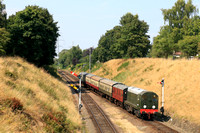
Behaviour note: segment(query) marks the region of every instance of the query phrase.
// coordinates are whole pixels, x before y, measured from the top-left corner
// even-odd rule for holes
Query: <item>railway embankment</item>
[[[50,75],[43,69],[38,68],[33,65],[28,63],[22,59],[17,57],[13,58],[9,58],[0,58],[0,124],[0,132],[81,132],[81,119],[75,106],[72,97],[71,90],[63,83],[54,78]]]
[[[165,96],[164,100],[165,100],[164,106],[165,110],[164,114],[168,116],[168,120],[167,124],[175,125],[182,128],[186,129],[191,132],[200,131],[200,111],[199,113],[200,107],[200,99],[199,101],[200,93],[200,60],[190,60],[182,59],[178,60],[164,59],[142,58],[138,58],[134,59],[116,59],[108,61],[103,64],[99,64],[97,69],[94,66],[92,73],[97,75],[103,77],[117,81],[125,84],[129,86],[133,86],[145,89],[151,91],[156,92],[159,96],[159,107],[161,107],[161,86],[159,83],[164,77],[165,81]]]

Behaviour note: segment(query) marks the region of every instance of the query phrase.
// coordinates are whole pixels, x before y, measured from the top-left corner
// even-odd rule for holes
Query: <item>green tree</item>
[[[124,46],[123,46],[125,49],[124,53],[126,53],[126,56],[129,57],[145,57],[147,53],[149,48],[150,48],[150,44],[149,37],[147,34],[149,27],[146,22],[139,20],[139,16],[137,15],[134,16],[130,13],[128,13],[122,17],[120,21],[120,23],[122,26],[122,37],[125,41]]]
[[[95,50],[94,56],[95,60],[97,58],[99,61],[104,62],[110,60],[110,59],[128,57],[128,58],[141,57],[145,57],[147,54],[150,47],[150,44],[149,37],[147,34],[149,27],[146,22],[139,20],[139,19],[138,15],[133,15],[130,13],[128,13],[121,17],[120,24],[120,26],[116,26],[112,29],[108,31],[101,37],[99,41],[98,46]]]
[[[193,16],[197,13],[197,8],[193,5],[192,4],[192,0],[188,0],[187,4],[185,1],[186,0],[177,0],[177,1],[174,6],[170,9],[162,9],[162,12],[164,17],[164,21],[167,22],[168,22],[169,26],[173,28],[175,27],[179,28],[183,28],[184,24],[184,20],[185,21]]]
[[[188,57],[192,56],[196,56],[198,53],[198,45],[200,41],[200,36],[185,36],[184,39],[179,41],[178,44],[180,47],[183,54]]]
[[[47,9],[41,8],[37,6],[28,6],[22,11],[17,12],[15,16],[13,16],[9,17],[8,24],[8,29],[11,34],[11,41],[7,47],[6,52],[10,55],[15,55],[20,56],[24,58],[38,66],[48,65],[53,64],[53,59],[56,54],[55,52],[56,44],[57,37],[59,36],[58,31],[57,22],[54,22],[53,17],[48,11]]]
[[[62,50],[59,54],[59,58],[58,60],[59,62],[62,66],[62,68],[65,68],[70,65],[70,66],[72,65],[74,66],[78,63],[82,56],[82,51],[79,46],[78,44],[77,46],[73,46],[71,49],[67,50],[66,49]]]
[[[184,36],[189,36],[198,35],[199,33],[199,26],[200,22],[197,15],[197,8],[193,5],[192,4],[192,0],[188,0],[187,4],[184,0],[177,0],[177,1],[174,6],[170,9],[162,9],[162,11],[164,18],[165,23],[169,23],[161,28],[158,36],[154,38],[151,54],[154,57],[163,57],[168,58],[168,56],[173,54],[173,52],[178,51],[182,51],[184,47],[183,46],[179,44],[179,41],[184,39]],[[181,44],[183,44],[187,45],[189,43],[185,43],[181,42]]]
[[[9,32],[7,32],[5,28],[0,28],[0,56],[7,54],[6,53],[5,48],[8,43],[10,40],[9,36]]]
[[[158,36],[154,38],[153,42],[154,42],[152,47],[152,51],[151,56],[154,57],[162,57],[169,58],[167,57],[173,53],[173,47],[176,46],[171,44],[174,44],[174,40],[172,38],[174,37],[171,37],[175,35],[171,34],[170,34],[172,29],[168,26],[164,26],[160,29],[162,30],[160,31]]]
[[[3,5],[3,0],[0,0],[0,28],[6,27],[6,18],[7,14],[5,10],[6,7],[4,3]]]

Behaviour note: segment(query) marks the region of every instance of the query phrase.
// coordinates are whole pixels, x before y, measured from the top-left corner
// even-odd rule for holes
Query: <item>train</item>
[[[84,72],[80,72],[79,76],[81,79],[82,84],[86,87],[89,88],[98,93],[103,97],[104,97],[119,106],[120,106],[129,112],[134,114],[138,117],[144,119],[153,119],[155,115],[158,111],[158,96],[156,93],[139,88],[130,86],[126,86],[125,84],[114,81],[109,79],[103,78],[93,74]]]

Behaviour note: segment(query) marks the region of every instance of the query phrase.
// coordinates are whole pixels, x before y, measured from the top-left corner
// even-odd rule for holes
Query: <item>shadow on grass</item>
[[[161,113],[157,112],[154,117],[154,120],[162,122],[167,122],[172,118],[170,116],[166,115],[162,115]]]

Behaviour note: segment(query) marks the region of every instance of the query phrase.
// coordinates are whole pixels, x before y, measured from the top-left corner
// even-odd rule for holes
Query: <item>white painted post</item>
[[[162,114],[163,117],[164,113],[164,77],[161,82],[162,86],[162,108],[161,106],[160,110]]]

